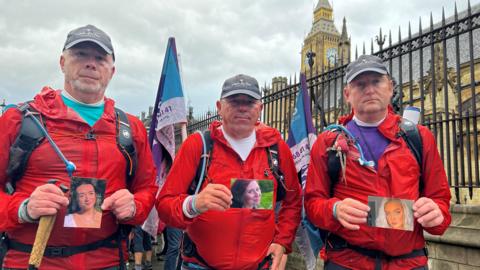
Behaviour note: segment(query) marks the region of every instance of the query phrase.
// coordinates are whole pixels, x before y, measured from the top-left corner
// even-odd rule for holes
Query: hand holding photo
[[[71,184],[70,202],[68,206],[68,211],[64,221],[64,227],[89,228],[100,228],[101,226],[102,212],[100,207],[103,201],[105,192],[106,181],[101,179],[88,178],[72,177]]]
[[[263,209],[273,209],[273,180],[240,179],[232,179],[231,184],[231,190],[233,197],[233,201],[231,207],[232,208]]]
[[[368,196],[368,202],[372,209],[370,214],[371,218],[368,224],[371,226],[390,229],[404,230],[409,231],[413,231],[413,213],[412,208],[413,204],[413,200],[407,200],[395,198]]]

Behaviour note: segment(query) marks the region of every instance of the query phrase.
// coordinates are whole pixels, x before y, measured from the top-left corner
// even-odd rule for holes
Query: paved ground
[[[163,270],[164,266],[164,261],[158,261],[156,257],[155,256],[152,260],[153,270]],[[129,267],[127,268],[133,270],[134,268],[134,262],[129,262]]]
[[[164,247],[163,238],[161,237],[157,238],[160,240],[159,243],[154,242],[152,243],[153,253],[152,260],[153,270],[163,270],[164,268],[164,260],[163,262],[164,256],[162,256],[162,260],[159,260],[156,255],[156,254],[161,252]],[[134,261],[129,261],[129,265],[128,269],[131,270],[135,269],[134,268]]]
[[[153,270],[163,270],[164,268],[164,261],[165,255],[161,256],[161,261],[156,255],[156,254],[161,252],[164,246],[163,245],[163,241],[161,241],[160,244],[158,244],[154,242],[152,245],[153,250],[152,259]],[[130,257],[128,270],[133,270],[134,268],[134,264],[133,257],[131,254]]]

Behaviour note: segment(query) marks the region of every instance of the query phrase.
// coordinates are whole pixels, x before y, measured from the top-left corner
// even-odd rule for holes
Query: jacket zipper
[[[97,137],[92,128],[85,134],[85,146],[82,158],[82,164],[84,167],[85,171],[85,175],[91,177],[96,176],[96,170],[90,166],[90,160],[93,153],[94,144],[96,144],[96,137]],[[97,158],[97,164],[98,162],[98,156]]]
[[[240,236],[240,232],[241,228],[243,228],[244,215],[244,211],[239,211],[240,213],[240,218],[239,231],[237,231],[236,240],[236,247],[235,258],[233,266],[234,266],[233,269],[235,269],[237,268],[238,260],[238,255],[240,251],[240,241],[241,237]],[[244,172],[243,174],[245,164],[238,154],[237,153],[237,157],[239,161],[240,165],[240,169],[241,175],[239,178],[243,178]]]
[[[394,150],[398,148],[400,148],[391,143],[385,148],[385,149],[381,156],[379,160],[384,158],[385,154]],[[385,183],[387,187],[387,193],[386,191],[387,197],[391,197],[392,196],[389,186]]]

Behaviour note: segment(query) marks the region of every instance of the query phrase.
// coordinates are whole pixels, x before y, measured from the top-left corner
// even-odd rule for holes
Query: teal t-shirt
[[[104,103],[97,105],[85,105],[69,99],[69,98],[62,95],[63,102],[64,102],[66,106],[72,109],[79,114],[81,118],[87,122],[90,126],[92,126],[99,120],[102,115],[104,111]]]

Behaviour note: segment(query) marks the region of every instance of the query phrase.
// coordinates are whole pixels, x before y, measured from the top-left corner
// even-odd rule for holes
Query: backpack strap
[[[127,162],[126,170],[127,182],[127,186],[129,187],[135,175],[136,168],[137,164],[137,157],[130,125],[128,118],[125,112],[115,107],[116,121],[116,132],[117,138],[116,142],[119,149]]]
[[[422,139],[419,132],[417,125],[410,121],[406,119],[402,119],[400,126],[400,131],[398,135],[405,141],[408,147],[416,159],[420,169],[422,175],[422,160],[423,148]],[[328,159],[327,161],[328,173],[330,180],[330,196],[333,196],[333,191],[335,186],[339,180],[341,165],[340,157],[336,153],[336,152],[333,148],[333,146],[336,142],[341,132],[332,130],[332,132],[337,132],[337,135],[334,140],[332,146],[328,150]],[[420,193],[423,189],[423,179],[424,178],[420,177]]]
[[[68,257],[76,254],[81,253],[87,252],[95,250],[99,248],[118,248],[119,246],[118,242],[116,241],[118,233],[118,231],[104,239],[83,245],[79,246],[46,246],[44,254],[45,257]],[[32,249],[32,245],[18,242],[7,237],[5,243],[8,249],[10,249],[26,253],[31,253]]]
[[[423,159],[422,161],[423,150],[423,146],[422,139],[419,132],[417,125],[410,121],[406,119],[402,119],[400,126],[400,130],[399,135],[404,139],[417,161],[417,162],[422,170]]]
[[[201,137],[202,141],[202,153],[197,167],[195,176],[192,180],[187,190],[187,194],[192,195],[197,194],[199,191],[203,182],[206,177],[210,163],[210,159],[213,148],[213,141],[211,137],[210,130],[205,130],[203,131],[197,131]],[[198,252],[195,243],[191,240],[186,231],[184,230],[181,242],[181,247],[182,255],[189,258],[193,257],[206,266],[210,269],[209,265],[206,262],[203,258]]]
[[[423,146],[421,137],[417,125],[405,119],[400,124],[400,130],[399,134],[405,141],[415,157],[417,161],[421,172],[422,170],[422,154]],[[327,160],[328,174],[330,182],[330,197],[333,197],[333,191],[340,178],[340,171],[342,167],[340,157],[337,153],[337,151],[334,146],[342,132],[339,130],[330,130],[337,134],[331,146],[327,150]],[[310,239],[316,239],[316,244],[315,248],[319,251],[327,241],[327,238],[329,242],[332,234],[328,231],[317,228],[306,218],[301,221],[302,223],[307,229]],[[421,193],[423,189],[423,178],[420,177],[419,189]],[[332,247],[327,244],[327,248]],[[345,245],[342,249],[347,247]],[[346,244],[349,244],[345,241]]]
[[[266,148],[269,166],[277,182],[277,195],[276,200],[277,202],[282,201],[285,197],[287,189],[285,183],[285,178],[283,173],[280,169],[279,164],[279,157],[278,144],[276,143],[271,146]]]
[[[20,130],[18,135],[11,147],[9,151],[9,159],[6,172],[9,179],[6,185],[6,189],[7,193],[12,194],[15,189],[17,181],[22,178],[30,156],[34,149],[44,140],[45,136],[41,130],[37,126],[32,118],[26,116],[27,111],[41,123],[43,123],[43,119],[40,113],[34,109],[28,104],[32,101],[28,101],[16,108],[22,113],[22,121]]]
[[[210,159],[213,148],[213,141],[211,137],[210,130],[206,130],[204,131],[197,131],[202,138],[203,148],[201,157],[199,163],[197,167],[195,176],[192,180],[187,192],[190,195],[196,194],[197,190],[203,181],[207,174],[210,163]]]
[[[33,101],[28,101],[17,107],[22,114],[22,122],[19,134],[10,148],[9,153],[9,161],[7,167],[7,175],[9,179],[6,185],[6,189],[7,193],[11,194],[15,191],[16,183],[23,175],[30,156],[34,149],[45,139],[46,135],[37,124],[40,123],[44,125],[43,117],[39,112],[28,104]],[[125,112],[115,107],[116,122],[117,145],[127,162],[127,186],[129,185],[134,176],[137,163],[136,153],[128,118]],[[66,164],[68,169],[69,164],[68,160],[63,160],[63,154],[59,153],[62,159]]]
[[[335,139],[334,140],[331,146],[327,150],[327,171],[329,176],[330,182],[330,197],[333,197],[335,185],[339,182],[340,174],[341,169],[342,171],[342,166],[340,158],[341,158],[341,154],[339,154],[339,152],[334,146],[336,143],[341,133],[341,131],[337,130],[339,131],[331,131],[336,133]]]
[[[416,124],[406,119],[402,118],[402,120],[400,123],[400,130],[399,134],[404,140],[417,161],[420,169],[420,182],[419,184],[420,194],[423,190],[423,185],[424,187],[423,178],[423,144],[421,136],[418,128]]]
[[[214,144],[210,134],[209,130],[202,131],[197,131],[203,138],[202,140],[205,146],[202,153],[199,164],[197,167],[195,177],[192,181],[187,191],[187,194],[192,195],[196,193],[197,188],[199,184],[206,176],[210,164],[211,154],[213,150],[213,146]],[[279,165],[278,144],[275,144],[271,146],[266,148],[269,166],[274,176],[278,183],[277,186],[277,202],[283,200],[286,194],[286,187],[283,173],[280,169]]]
[[[336,134],[336,135],[331,145],[327,150],[327,172],[329,177],[330,185],[330,197],[333,197],[335,185],[339,182],[340,178],[340,172],[341,170],[345,173],[342,168],[342,163],[341,159],[346,159],[345,154],[341,152],[341,149],[336,149],[335,146],[336,143],[342,133],[340,129],[330,130]],[[327,239],[330,233],[329,231],[321,229],[317,227],[310,221],[306,215],[302,219],[301,224],[306,230],[308,237],[310,241],[311,247],[317,257],[320,251],[325,245]],[[345,160],[342,162],[346,162]]]
[[[184,232],[183,230],[181,246],[182,254],[182,255],[189,258],[194,258],[204,265],[204,266],[208,267],[207,269],[214,269],[209,266],[209,265],[198,252],[196,245],[191,239],[185,230]],[[206,268],[199,268],[201,269],[205,269]]]

